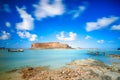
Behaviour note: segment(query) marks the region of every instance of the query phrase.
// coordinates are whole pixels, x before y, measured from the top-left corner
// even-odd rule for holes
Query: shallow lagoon
[[[45,49],[41,50],[26,50],[23,52],[7,52],[7,50],[2,51],[1,49],[0,54],[0,69],[1,73],[3,71],[7,71],[13,69],[29,66],[35,67],[40,66],[49,66],[51,69],[63,67],[64,66],[72,61],[77,60],[85,59],[90,58],[102,61],[103,62],[106,64],[113,64],[111,63],[116,62],[120,63],[120,60],[115,58],[111,58],[107,56],[104,56],[103,53],[104,52],[107,54],[120,54],[120,51],[114,50],[99,50],[100,54],[101,55],[96,56],[96,55],[87,54],[89,53],[89,50],[82,50],[70,49],[66,50],[58,49]],[[93,52],[95,52],[94,50]]]

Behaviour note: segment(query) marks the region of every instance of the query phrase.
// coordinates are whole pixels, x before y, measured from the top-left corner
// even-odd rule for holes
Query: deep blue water
[[[120,51],[114,50],[99,50],[100,53],[101,51],[100,55],[96,56],[97,55],[92,55],[88,54],[88,51],[86,50],[65,50],[59,49],[61,50],[53,49],[45,49],[43,50],[26,50],[23,52],[7,52],[7,50],[4,51],[0,50],[0,71],[4,71],[17,68],[28,66],[34,66],[32,67],[36,66],[34,67],[41,66],[48,66],[53,69],[55,68],[59,68],[64,66],[68,63],[69,63],[74,60],[78,60],[83,59],[91,58],[102,61],[103,62],[106,64],[112,64],[114,62],[119,62],[120,64],[120,60],[113,58],[107,57],[109,56],[105,56],[101,53],[105,52],[107,54],[120,54]]]

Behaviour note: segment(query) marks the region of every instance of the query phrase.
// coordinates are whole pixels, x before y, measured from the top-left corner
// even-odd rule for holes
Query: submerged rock
[[[6,72],[9,73],[10,73],[18,71],[18,69],[14,69],[12,70]]]
[[[48,67],[44,66],[46,67],[37,67],[35,68],[31,67],[27,67],[20,70],[20,73],[22,73],[22,77],[23,79],[27,79],[27,80],[33,77],[39,73],[40,72],[46,70],[48,70]]]
[[[81,65],[86,66],[97,66],[102,67],[106,67],[108,66],[103,63],[103,62],[96,60],[92,59],[89,59],[85,60],[76,60],[70,63],[69,65],[77,65],[81,66],[79,65],[83,66]]]
[[[116,54],[110,54],[107,56],[114,58],[120,59],[120,55]]]

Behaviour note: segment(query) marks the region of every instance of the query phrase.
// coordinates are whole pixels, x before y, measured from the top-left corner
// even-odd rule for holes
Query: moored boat
[[[8,52],[23,52],[25,50],[23,49],[8,49]]]
[[[120,50],[120,48],[116,49],[119,50]]]

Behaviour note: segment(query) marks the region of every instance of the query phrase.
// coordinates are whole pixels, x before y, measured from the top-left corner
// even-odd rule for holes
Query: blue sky
[[[19,48],[23,47],[26,48],[30,48],[32,43],[39,42],[59,42],[66,43],[73,47],[90,48],[116,48],[120,47],[120,1],[118,0],[1,0],[0,3],[0,47],[6,47]]]

